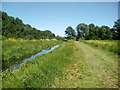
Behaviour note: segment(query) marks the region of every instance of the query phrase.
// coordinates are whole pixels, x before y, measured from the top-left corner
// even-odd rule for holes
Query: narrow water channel
[[[58,45],[55,46],[48,50],[43,50],[40,52],[36,54],[31,56],[31,57],[25,59],[21,62],[19,64],[15,64],[15,65],[8,68],[8,71],[13,71],[11,70],[19,69],[20,65],[26,63],[28,61],[32,60],[38,56],[42,56],[42,55],[50,53],[52,51],[58,47],[60,46]]]

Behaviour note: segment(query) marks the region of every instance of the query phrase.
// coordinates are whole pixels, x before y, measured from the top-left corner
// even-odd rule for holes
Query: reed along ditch
[[[42,56],[42,55],[50,53],[52,51],[58,47],[59,47],[59,45],[55,45],[57,46],[54,46],[47,50],[43,50],[37,53],[34,53],[27,55],[28,58],[25,58],[25,56],[20,59],[19,59],[14,63],[15,60],[13,59],[10,60],[7,62],[4,62],[4,59],[3,62],[2,69],[3,71],[7,69],[9,70],[7,71],[11,71],[15,69],[19,69],[20,65],[26,63],[28,61],[32,60],[38,56]],[[8,62],[10,61],[11,65],[6,66],[8,67],[5,66],[10,63]],[[31,55],[32,56],[30,56],[30,55]],[[24,58],[26,59],[23,59]],[[13,63],[11,63],[11,62],[12,62]],[[29,57],[28,57],[28,56],[29,56]]]

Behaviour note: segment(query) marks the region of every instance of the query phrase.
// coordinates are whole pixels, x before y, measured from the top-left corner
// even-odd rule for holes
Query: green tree
[[[95,39],[95,25],[93,24],[89,24],[89,37],[88,35],[89,39]]]
[[[114,31],[113,34],[113,39],[118,40],[120,40],[120,30],[119,32],[120,28],[120,19],[119,19],[116,21],[115,22],[112,30]]]
[[[74,29],[70,26],[66,28],[65,33],[68,39],[75,39],[76,34]]]
[[[50,30],[41,31],[33,27],[32,27],[28,24],[24,24],[19,18],[15,18],[11,16],[8,16],[7,13],[4,12],[0,12],[1,13],[2,13],[2,34],[4,38],[10,38],[8,37],[12,38],[10,37],[14,38],[18,38],[29,39],[39,39],[44,38],[42,39],[47,38],[54,38],[55,37],[55,33],[54,35]]]
[[[108,40],[112,38],[111,34],[112,36],[112,34],[109,27],[107,26],[101,26],[99,33],[99,38],[100,36],[101,40]]]
[[[82,23],[78,25],[77,26],[77,41],[79,38],[84,39],[87,37],[88,31],[88,25],[83,23]]]

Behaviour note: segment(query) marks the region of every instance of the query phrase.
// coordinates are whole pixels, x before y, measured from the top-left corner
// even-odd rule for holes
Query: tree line
[[[10,38],[14,38],[16,39],[19,38],[32,40],[30,39],[46,39],[46,38],[48,39],[55,38],[55,34],[54,34],[49,30],[42,31],[30,26],[29,24],[24,24],[23,21],[18,18],[15,18],[11,16],[8,16],[7,13],[3,12],[0,11],[0,15],[2,15],[2,17],[0,21],[2,21],[2,31],[1,29],[0,34],[2,34],[2,38],[5,39]]]
[[[88,24],[82,23],[78,24],[76,28],[76,30],[71,27],[72,26],[67,27],[65,31],[66,37],[67,39],[71,39],[80,40],[78,39],[87,40],[119,40],[120,38],[120,32],[119,34],[120,26],[120,19],[116,20],[118,21],[115,21],[113,28],[111,28],[107,26],[104,25],[100,27],[96,25],[92,24],[86,25]]]
[[[0,36],[2,33],[2,39],[13,38],[17,38],[15,39],[19,38],[32,40],[30,39],[47,39],[45,38],[50,39],[55,38],[59,40],[63,40],[65,39],[64,37],[56,36],[49,30],[46,30],[42,31],[30,26],[29,24],[24,24],[23,21],[18,18],[15,18],[11,16],[8,16],[7,13],[3,12],[0,11],[1,18],[0,19],[0,28],[2,28],[2,30],[0,30]],[[78,39],[87,40],[119,40],[120,38],[120,32],[119,34],[120,26],[120,19],[116,20],[118,21],[115,21],[113,28],[111,28],[107,26],[104,26],[106,25],[100,27],[96,25],[92,24],[86,25],[88,24],[82,23],[78,24],[76,28],[77,29],[74,29],[70,26],[66,28],[65,32],[67,40],[68,39],[80,40]],[[1,23],[2,21],[2,25]]]

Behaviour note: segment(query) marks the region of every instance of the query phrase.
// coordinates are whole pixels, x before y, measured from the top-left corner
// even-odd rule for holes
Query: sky
[[[105,25],[110,27],[112,28],[114,24],[114,20],[115,22],[118,18],[118,2],[2,2],[2,11],[6,12],[9,16],[17,17],[23,21],[23,23],[31,25],[31,26],[36,28],[39,30],[48,30],[52,31],[55,35],[64,36],[65,36],[65,32],[64,32],[68,26],[72,26],[74,29],[78,26],[77,25],[81,23],[90,24],[92,23],[99,26]]]

